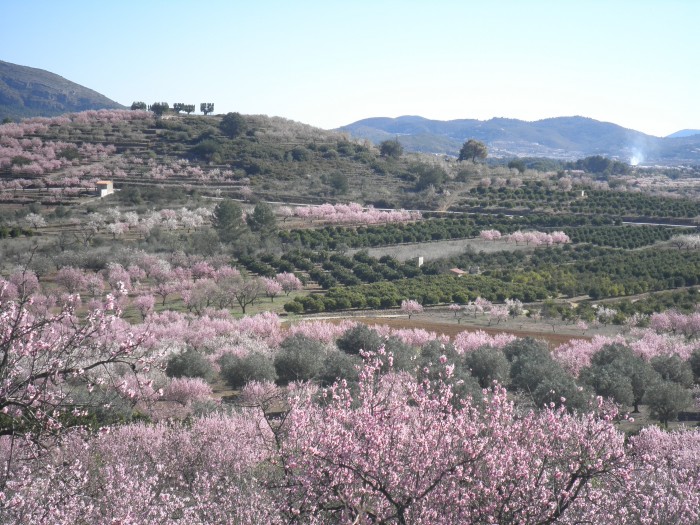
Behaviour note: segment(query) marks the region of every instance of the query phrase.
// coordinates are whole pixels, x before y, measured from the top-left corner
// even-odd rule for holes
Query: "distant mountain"
[[[92,90],[70,81],[56,74],[43,70],[0,61],[0,120],[8,117],[14,119],[36,116],[54,116],[70,112],[77,112],[92,109],[125,109],[123,106]]]
[[[504,118],[495,118],[485,121],[470,119],[443,121],[431,120],[418,116],[404,116],[396,118],[369,118],[338,128],[357,138],[365,138],[375,143],[396,138],[410,151],[452,155],[457,155],[463,143],[471,138],[487,143],[490,157],[542,157],[564,159],[572,159],[595,155],[601,155],[635,163],[650,163],[669,164],[700,163],[700,136],[666,139],[652,136],[614,124],[578,116],[550,118],[533,122]]]
[[[683,138],[692,136],[696,135],[700,135],[700,130],[689,129],[685,129],[676,132],[667,136],[666,138]]]

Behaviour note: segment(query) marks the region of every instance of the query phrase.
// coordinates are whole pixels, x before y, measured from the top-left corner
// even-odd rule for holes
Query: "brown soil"
[[[509,333],[521,338],[530,337],[546,341],[551,348],[555,347],[574,339],[590,339],[590,337],[561,333],[550,333],[539,331],[532,331],[504,328],[477,326],[458,324],[454,321],[450,323],[436,320],[414,319],[409,319],[405,317],[351,317],[352,320],[364,323],[368,325],[387,325],[395,329],[416,328],[434,332],[448,336],[452,339],[461,332],[482,330],[488,334]],[[327,320],[340,322],[343,318]]]

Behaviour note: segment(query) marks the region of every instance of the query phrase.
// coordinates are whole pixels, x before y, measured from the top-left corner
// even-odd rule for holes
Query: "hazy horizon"
[[[280,116],[330,130],[365,118],[416,115],[435,120],[510,118],[532,121],[565,116],[583,116],[664,137],[683,129],[700,129],[700,107],[693,103],[700,74],[693,66],[700,39],[694,25],[700,17],[700,4],[688,1],[553,2],[544,0],[525,2],[506,0],[487,4],[469,1],[405,2],[275,2],[171,1],[98,3],[76,0],[57,3],[44,0],[0,3],[0,15],[9,22],[0,34],[1,60],[50,71],[128,106],[135,100],[194,103],[214,102],[217,114],[230,111]]]

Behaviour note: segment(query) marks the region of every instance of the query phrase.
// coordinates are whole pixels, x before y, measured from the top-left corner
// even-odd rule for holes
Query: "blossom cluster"
[[[358,203],[334,204],[327,203],[317,206],[302,206],[294,208],[284,207],[279,209],[279,213],[283,216],[293,216],[311,221],[316,220],[331,224],[372,224],[395,223],[414,221],[421,218],[420,212],[401,210],[379,210],[372,207],[364,207]]]

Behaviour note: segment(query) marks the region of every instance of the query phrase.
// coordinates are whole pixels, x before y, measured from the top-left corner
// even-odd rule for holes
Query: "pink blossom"
[[[461,354],[473,351],[482,347],[489,347],[499,349],[503,347],[510,342],[516,339],[514,335],[506,333],[500,333],[492,336],[482,330],[470,331],[465,330],[457,335],[454,340],[455,349]]]
[[[496,230],[484,230],[480,232],[480,238],[484,240],[488,240],[493,241],[497,240],[501,238],[501,234],[500,231]]]
[[[303,288],[303,284],[293,273],[287,272],[279,273],[275,276],[275,281],[277,281],[284,291],[286,295],[293,291],[300,290]]]
[[[422,313],[423,311],[423,306],[415,300],[403,300],[401,304],[400,308],[403,313],[407,314],[410,319],[413,314]]]

